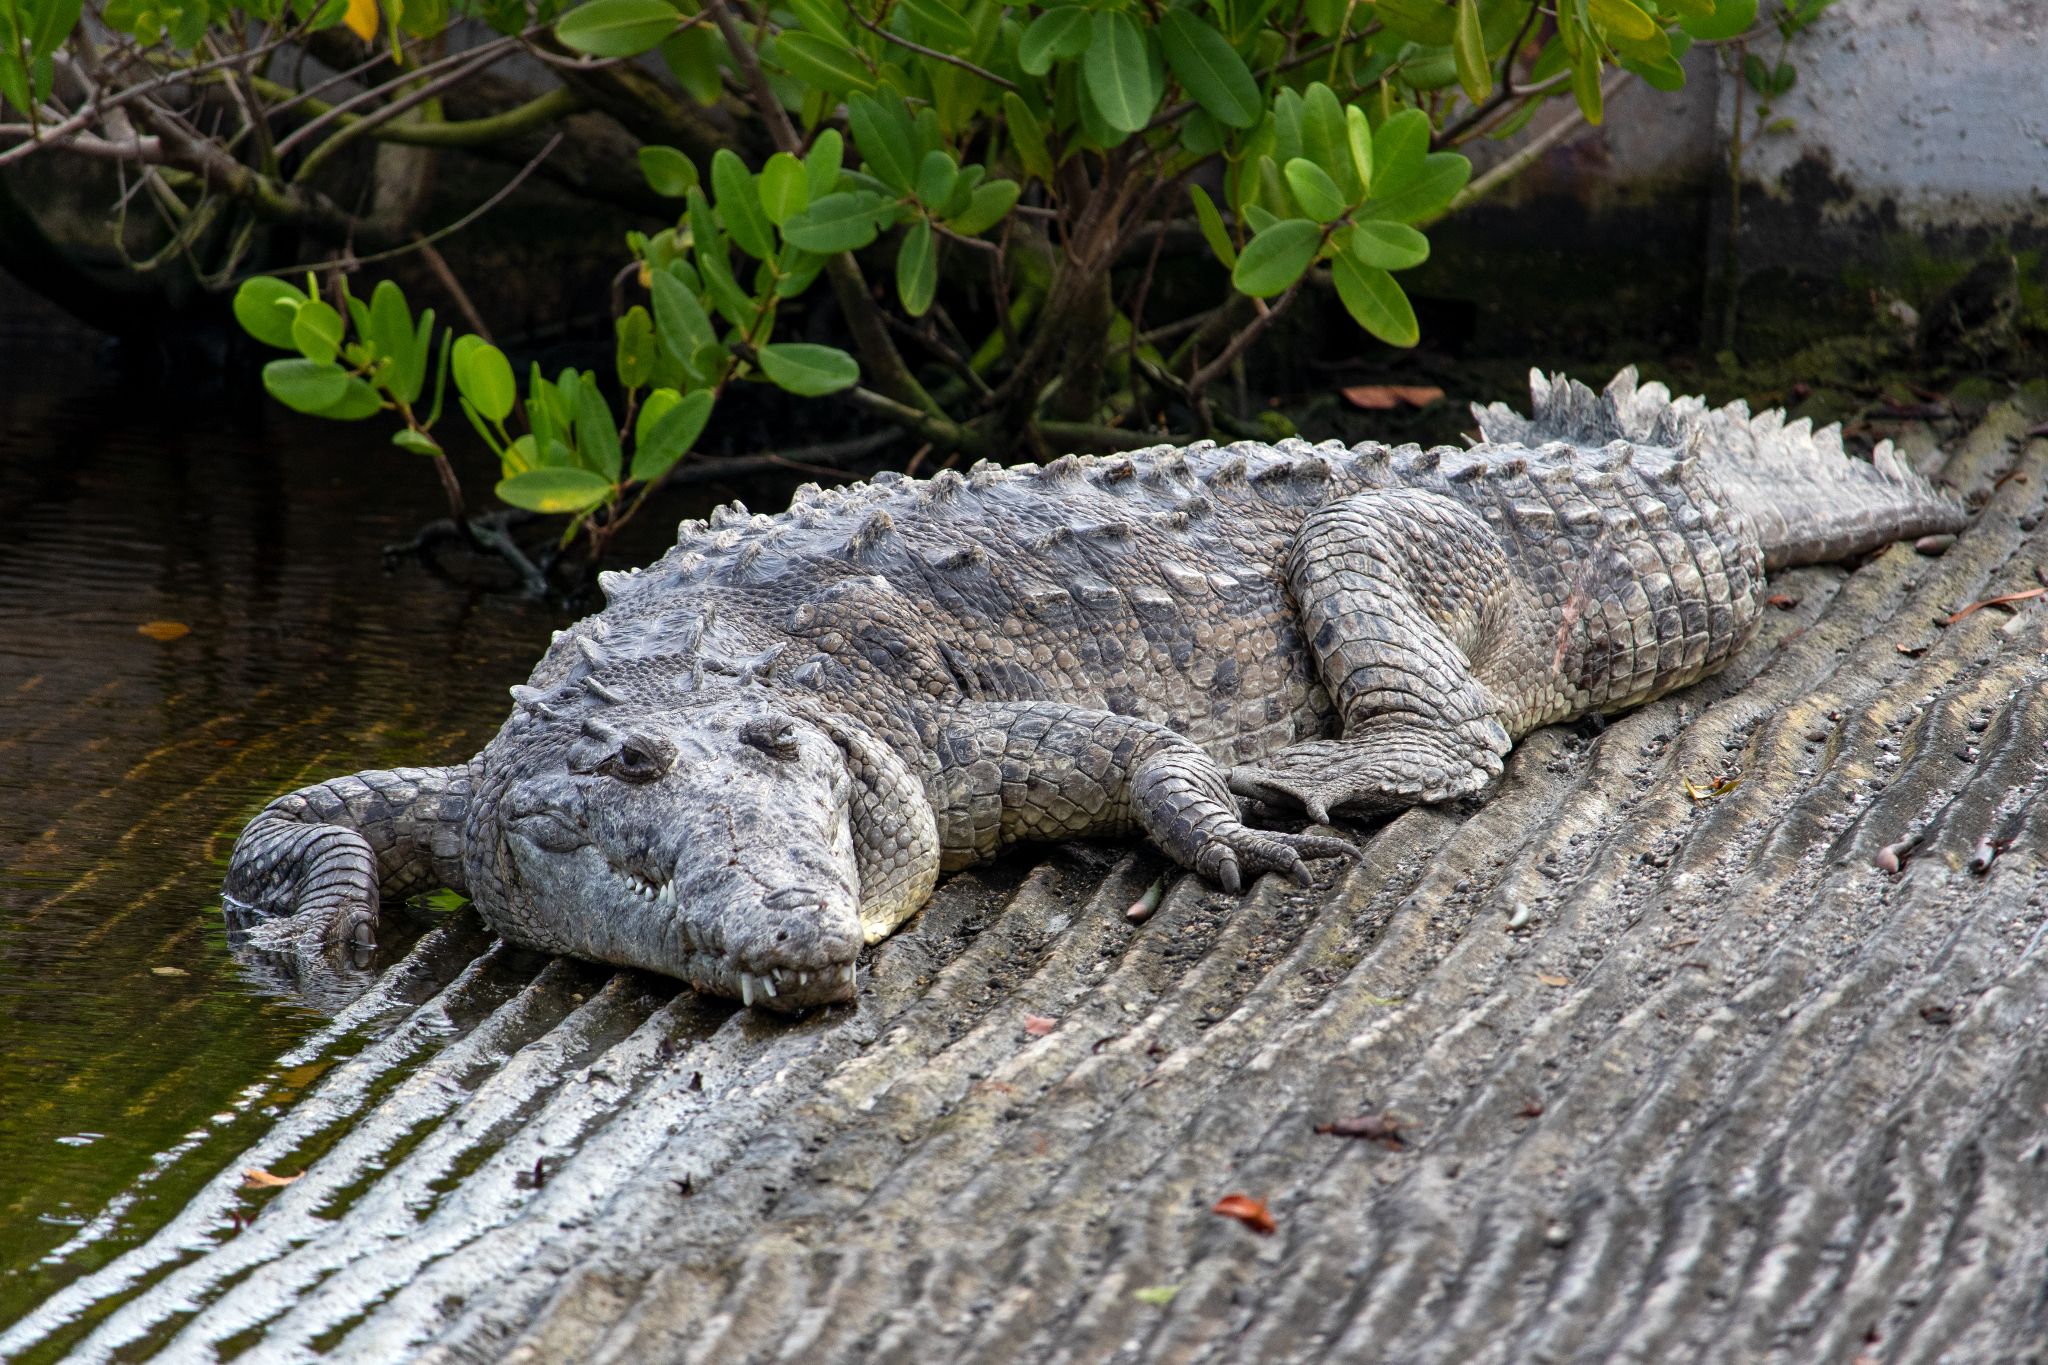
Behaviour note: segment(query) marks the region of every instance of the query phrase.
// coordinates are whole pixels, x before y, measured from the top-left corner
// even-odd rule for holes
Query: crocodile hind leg
[[[935,796],[943,868],[952,869],[989,856],[1013,841],[1123,835],[1140,828],[1175,860],[1235,893],[1249,876],[1270,870],[1284,872],[1305,885],[1309,878],[1304,859],[1355,855],[1353,846],[1340,839],[1257,830],[1245,826],[1221,768],[1199,746],[1161,725],[1105,711],[1051,702],[962,703],[944,716],[938,746],[940,769]]]
[[[1499,774],[1511,741],[1491,680],[1514,679],[1542,662],[1526,644],[1533,614],[1499,540],[1480,517],[1450,497],[1406,489],[1358,494],[1320,509],[1305,522],[1289,554],[1288,579],[1320,676],[1336,700],[1342,720],[1342,738],[1299,743],[1232,771],[1229,784],[1238,794],[1301,805],[1316,821],[1326,821],[1334,808],[1370,809],[1449,800],[1476,792]]]
[[[439,887],[464,890],[461,829],[471,790],[467,766],[365,771],[305,787],[274,800],[248,824],[235,846],[223,890],[229,900],[264,913],[307,917],[305,926],[333,953],[373,948],[380,902]]]

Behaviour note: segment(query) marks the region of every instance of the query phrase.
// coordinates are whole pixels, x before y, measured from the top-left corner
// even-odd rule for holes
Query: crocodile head
[[[509,724],[482,757],[495,798],[483,838],[493,875],[470,878],[486,917],[515,940],[538,948],[669,974],[707,992],[788,1011],[853,998],[855,957],[863,941],[851,810],[855,784],[846,753],[826,729],[767,687],[749,686],[664,699],[659,707],[632,700],[573,715],[541,707]]]

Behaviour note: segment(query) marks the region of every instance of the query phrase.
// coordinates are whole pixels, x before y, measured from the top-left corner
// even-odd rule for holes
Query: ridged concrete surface
[[[283,1066],[334,1059],[321,1081],[158,1234],[0,1334],[0,1356],[480,1361],[1557,1361],[2016,1362],[2048,1359],[2048,882],[2042,854],[2048,769],[2048,612],[2039,599],[1935,624],[1974,600],[2042,585],[2048,445],[2002,408],[1954,449],[1946,477],[1985,510],[1944,557],[1896,547],[1862,567],[1787,574],[1762,638],[1731,672],[1607,727],[1541,731],[1517,748],[1501,791],[1477,807],[1409,812],[1368,836],[1362,860],[1303,891],[1268,878],[1240,901],[1176,876],[1149,923],[1124,917],[1162,868],[1148,853],[1070,848],[960,876],[863,966],[859,1006],[793,1024],[700,999],[658,980],[510,953],[458,916]],[[1390,1111],[1405,1146],[1316,1133],[1319,1123]],[[1267,1237],[1210,1210],[1232,1192],[1264,1200],[1278,1223]],[[248,1167],[305,1176],[270,1195],[237,1189]],[[1897,876],[1872,866],[1879,849],[1916,836]],[[1984,839],[2004,848],[1985,872],[1967,865]]]

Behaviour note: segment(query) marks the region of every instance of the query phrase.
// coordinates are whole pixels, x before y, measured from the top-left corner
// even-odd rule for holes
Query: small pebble
[[[1978,841],[1968,862],[1968,867],[1971,872],[1978,875],[1987,874],[1998,854],[1998,847],[1988,833]]]
[[[1944,553],[1955,544],[1957,537],[1951,533],[1926,535],[1915,541],[1914,548],[1920,554],[1932,556]]]

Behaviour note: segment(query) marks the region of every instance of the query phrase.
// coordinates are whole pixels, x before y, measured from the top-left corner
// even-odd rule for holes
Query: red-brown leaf
[[[1416,407],[1425,407],[1442,399],[1445,393],[1441,388],[1430,386],[1360,385],[1346,387],[1341,390],[1342,396],[1355,407],[1366,410],[1390,410],[1404,404]]]
[[[1223,1197],[1213,1207],[1212,1212],[1235,1219],[1261,1235],[1269,1235],[1276,1231],[1277,1223],[1267,1206],[1263,1201],[1241,1193],[1233,1193]]]
[[[1026,1013],[1023,1020],[1024,1031],[1031,1037],[1044,1037],[1055,1029],[1058,1021],[1053,1017]]]

